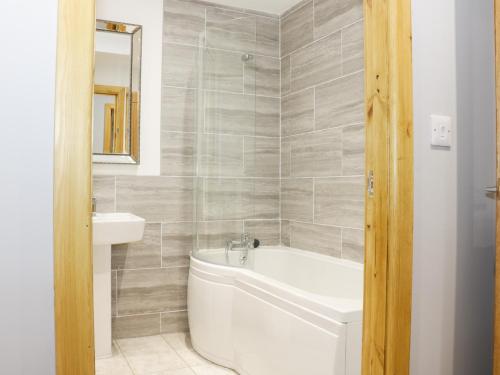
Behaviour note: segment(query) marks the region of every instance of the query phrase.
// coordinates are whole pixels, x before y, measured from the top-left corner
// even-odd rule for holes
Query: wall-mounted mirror
[[[96,20],[95,57],[94,103],[93,124],[93,162],[101,163],[138,164],[140,153],[139,147],[140,121],[140,90],[142,26],[110,21]]]

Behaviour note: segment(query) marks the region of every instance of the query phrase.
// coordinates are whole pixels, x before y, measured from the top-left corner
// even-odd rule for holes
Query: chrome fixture
[[[248,234],[242,234],[241,237],[241,241],[227,240],[225,250],[226,258],[230,257],[229,256],[229,252],[233,250],[235,248],[242,249],[242,254],[240,258],[240,264],[245,264],[248,258],[248,252],[251,247],[253,247],[254,241],[249,238]]]
[[[251,60],[253,57],[253,55],[248,53],[244,54],[243,54],[241,59],[242,59],[243,62],[247,62]]]

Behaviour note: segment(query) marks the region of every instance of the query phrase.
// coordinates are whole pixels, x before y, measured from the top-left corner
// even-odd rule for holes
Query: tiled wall
[[[363,25],[362,0],[311,0],[302,2],[285,14],[281,20],[281,88],[282,92],[281,123],[281,198],[282,240],[285,245],[358,261],[363,260],[364,188],[364,118]]]
[[[280,238],[280,89],[279,18],[235,9],[223,8],[196,1],[165,0],[162,86],[161,177],[99,176],[94,177],[94,193],[98,201],[98,210],[104,212],[116,211],[131,212],[147,219],[144,240],[138,243],[116,246],[112,250],[113,286],[113,337],[129,337],[187,330],[186,300],[189,253],[192,249],[195,211],[193,200],[197,184],[199,205],[198,239],[201,247],[221,247],[229,237],[237,239],[245,231],[261,239],[264,244],[279,244]],[[242,61],[242,53],[250,53],[255,56],[248,64]],[[203,176],[199,184],[194,177],[197,173]],[[200,148],[197,160],[197,144]]]

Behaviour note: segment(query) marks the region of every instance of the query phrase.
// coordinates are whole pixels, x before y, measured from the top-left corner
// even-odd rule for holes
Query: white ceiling
[[[223,5],[236,7],[248,9],[279,15],[283,14],[287,10],[302,0],[211,0],[211,2]]]

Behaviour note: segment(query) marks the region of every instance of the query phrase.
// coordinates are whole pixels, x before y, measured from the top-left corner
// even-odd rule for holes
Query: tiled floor
[[[236,374],[236,372],[216,365],[203,358],[195,352],[191,345],[188,335],[179,333],[156,336],[116,340],[113,344],[113,357],[96,361],[96,375],[223,375]]]

